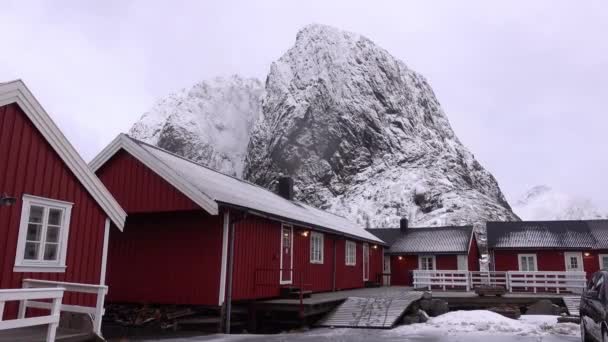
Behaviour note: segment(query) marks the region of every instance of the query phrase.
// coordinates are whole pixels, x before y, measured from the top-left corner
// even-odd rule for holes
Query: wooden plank
[[[410,305],[422,297],[422,292],[409,292],[405,293],[399,293],[394,297],[349,297],[339,306],[319,323],[320,326],[343,327],[376,328],[390,328],[394,326],[402,315],[409,309]]]
[[[562,299],[564,303],[567,308],[570,315],[573,316],[579,316],[580,314],[580,297],[570,296],[563,296]]]

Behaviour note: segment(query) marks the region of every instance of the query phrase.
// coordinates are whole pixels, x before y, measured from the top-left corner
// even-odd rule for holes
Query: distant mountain
[[[601,211],[591,200],[584,198],[573,196],[567,194],[553,189],[545,185],[540,185],[532,188],[523,195],[521,199],[517,200],[513,206],[513,210],[524,220],[566,220],[595,219],[608,218],[608,212]]]
[[[298,32],[294,46],[272,64],[266,83],[266,91],[263,100],[263,119],[258,122],[251,137],[243,177],[262,186],[273,188],[280,175],[293,176],[297,188],[296,195],[300,201],[337,213],[368,227],[397,227],[400,217],[409,216],[411,224],[419,226],[474,223],[489,220],[517,220],[495,179],[462,144],[456,136],[430,85],[425,78],[366,37],[323,25],[310,25]]]
[[[261,113],[261,97],[264,90],[261,82],[257,79],[245,78],[236,75],[228,78],[218,78],[208,81],[204,81],[160,100],[133,125],[129,133],[133,137],[173,152],[230,175],[241,176],[243,165],[251,130]]]

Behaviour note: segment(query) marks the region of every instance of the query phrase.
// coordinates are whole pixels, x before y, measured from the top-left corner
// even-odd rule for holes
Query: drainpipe
[[[230,334],[231,328],[232,299],[233,267],[234,269],[234,250],[236,223],[240,222],[246,218],[249,212],[244,212],[240,218],[236,219],[232,219],[232,215],[230,218],[230,229],[229,254],[229,258],[226,287],[227,285],[226,294],[226,326],[225,328],[226,334]]]

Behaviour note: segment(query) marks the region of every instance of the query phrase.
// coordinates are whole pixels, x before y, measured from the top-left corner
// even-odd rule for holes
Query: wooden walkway
[[[13,342],[17,341],[38,342],[45,342],[46,340],[47,326],[35,326],[23,328],[4,330],[0,330],[0,342]],[[84,332],[80,330],[63,328],[58,328],[55,341],[58,342],[78,342],[95,340],[95,335],[92,331]]]
[[[573,316],[580,316],[580,302],[581,298],[577,296],[563,296],[562,298],[564,303],[567,308],[570,315]]]
[[[339,306],[318,323],[319,326],[340,327],[379,328],[392,328],[415,301],[419,300],[422,296],[422,292],[412,291],[413,292],[400,293],[394,297],[349,297]]]

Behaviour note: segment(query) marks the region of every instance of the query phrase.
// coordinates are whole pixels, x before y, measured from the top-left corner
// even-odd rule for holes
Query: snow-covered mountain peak
[[[187,89],[183,89],[160,100],[134,124],[129,133],[136,138],[176,153],[228,174],[240,176],[243,168],[243,162],[252,127],[261,114],[261,96],[263,92],[263,85],[259,80],[251,78],[243,78],[237,75],[227,77],[218,77],[198,83]]]
[[[397,226],[400,217],[409,215],[416,218],[411,223],[418,225],[458,224],[493,220],[516,219],[494,179],[458,140],[426,79],[365,37],[322,25],[310,25],[300,31],[293,47],[274,63],[267,78],[263,107],[263,118],[256,126],[250,142],[244,174],[247,179],[267,187],[273,187],[280,173],[295,177],[299,200],[328,209],[371,227]]]
[[[605,212],[599,209],[590,199],[577,196],[573,196],[545,185],[540,185],[531,188],[518,200],[514,204],[513,209],[522,219],[529,220],[571,220],[608,218],[608,211]]]

